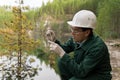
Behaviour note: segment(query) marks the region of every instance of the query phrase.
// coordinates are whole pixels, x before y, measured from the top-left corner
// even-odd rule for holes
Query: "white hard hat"
[[[69,21],[67,22],[70,26],[75,27],[89,28],[90,28],[94,29],[96,25],[96,16],[92,11],[86,10],[82,10],[78,12],[77,12],[74,16],[72,21]]]

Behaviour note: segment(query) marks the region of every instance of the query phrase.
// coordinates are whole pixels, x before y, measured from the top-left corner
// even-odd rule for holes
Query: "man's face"
[[[81,42],[87,39],[88,35],[88,31],[87,30],[85,31],[81,31],[83,30],[79,27],[71,27],[71,31],[73,38],[75,42]]]

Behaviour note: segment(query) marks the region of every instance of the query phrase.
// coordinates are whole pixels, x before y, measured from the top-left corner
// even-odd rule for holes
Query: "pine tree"
[[[39,46],[40,41],[38,40],[36,40],[29,35],[29,32],[33,30],[34,28],[34,27],[30,21],[26,19],[28,18],[23,14],[21,6],[17,6],[19,7],[14,7],[12,8],[13,16],[14,16],[13,20],[9,22],[5,22],[4,25],[5,23],[5,27],[0,29],[0,37],[1,41],[0,44],[2,48],[3,50],[4,48],[4,52],[8,53],[8,55],[11,55],[14,51],[16,54],[18,59],[17,76],[18,80],[22,80],[20,79],[21,77],[21,71],[23,70],[22,61],[23,60],[21,60],[24,55],[25,52],[29,53],[31,51],[37,48],[37,46]]]

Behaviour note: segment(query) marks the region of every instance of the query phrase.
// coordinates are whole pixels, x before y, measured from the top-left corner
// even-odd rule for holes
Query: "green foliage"
[[[34,23],[34,16],[36,15],[34,10],[29,10],[26,12],[24,12],[24,16],[25,14],[28,20],[32,20],[30,21]]]
[[[4,23],[5,20],[6,22],[11,20],[13,18],[12,13],[13,12],[7,11],[2,7],[0,7],[0,27],[4,27],[3,23]]]
[[[65,16],[67,14],[73,14],[77,12],[75,11],[78,11],[82,9],[89,9],[95,12],[97,8],[97,6],[100,1],[98,0],[68,0],[70,1],[64,0],[54,0],[52,3],[48,2],[46,6],[44,4],[40,9],[40,14],[44,13],[43,14],[45,13],[49,15],[51,15],[56,18],[56,17],[60,18],[61,16]]]
[[[98,14],[99,12],[98,17],[98,23],[97,32],[102,36],[105,38],[119,38],[120,37],[119,33],[120,35],[120,31],[118,30],[120,30],[120,26],[118,25],[120,25],[119,20],[120,22],[120,14],[119,16],[120,10],[119,12],[120,8],[119,6],[120,2],[119,0],[113,0],[115,1],[111,0],[105,0],[100,6],[99,4],[99,9]]]

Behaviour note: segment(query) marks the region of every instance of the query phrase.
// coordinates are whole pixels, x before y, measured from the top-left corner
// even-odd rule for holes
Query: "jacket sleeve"
[[[63,49],[66,53],[69,53],[73,51],[75,46],[75,43],[74,43],[72,38],[70,38],[66,43],[62,44],[61,45],[60,41],[56,40],[55,43],[59,44]]]
[[[83,78],[92,73],[89,73],[94,69],[95,69],[96,66],[103,60],[104,56],[104,47],[100,47],[100,46],[96,48],[95,47],[89,51],[82,62],[79,63],[81,64],[77,64],[73,58],[72,60],[68,54],[66,54],[61,58],[61,62],[67,67],[72,74],[73,75],[77,78]]]

